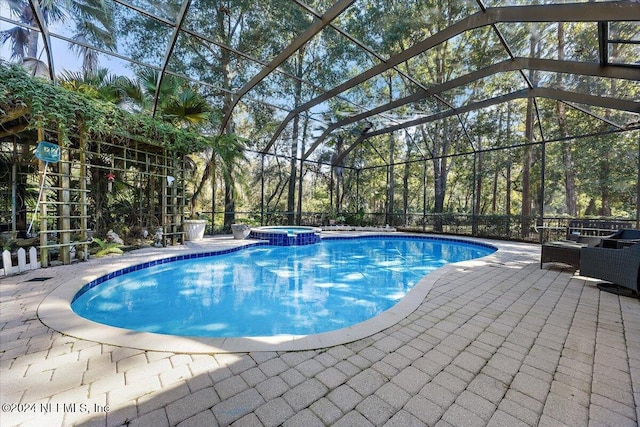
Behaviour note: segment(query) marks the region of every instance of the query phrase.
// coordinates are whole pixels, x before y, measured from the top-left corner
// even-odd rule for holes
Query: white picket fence
[[[33,270],[41,268],[41,264],[38,260],[37,255],[37,250],[34,246],[29,249],[29,261],[27,264],[27,255],[25,249],[23,248],[18,249],[17,253],[18,259],[18,265],[14,266],[12,263],[11,253],[7,250],[2,251],[2,257],[3,267],[0,271],[0,276],[7,276],[20,273],[26,271]]]

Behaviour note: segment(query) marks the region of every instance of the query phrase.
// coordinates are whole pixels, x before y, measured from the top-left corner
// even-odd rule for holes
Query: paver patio
[[[640,301],[599,291],[595,282],[553,265],[539,269],[539,245],[492,241],[500,249],[494,256],[468,264],[445,266],[419,308],[393,326],[357,341],[325,348],[302,351],[192,354],[141,350],[78,339],[50,329],[39,321],[36,309],[50,291],[62,283],[114,259],[95,259],[69,266],[48,268],[0,279],[0,392],[2,407],[0,425],[7,426],[238,426],[510,426],[602,425],[637,426],[640,415]],[[124,255],[141,259],[159,252],[167,255],[239,243],[226,238],[213,238],[179,247],[140,250]],[[50,276],[44,282],[31,280]]]

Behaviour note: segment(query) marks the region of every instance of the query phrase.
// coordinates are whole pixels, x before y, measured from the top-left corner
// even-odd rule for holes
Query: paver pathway
[[[227,426],[492,426],[637,426],[640,414],[640,302],[599,291],[593,282],[553,266],[539,269],[539,246],[497,242],[501,249],[491,262],[478,262],[476,266],[452,267],[438,279],[419,308],[399,323],[368,338],[329,348],[296,352],[262,352],[231,354],[180,354],[126,348],[71,338],[50,329],[38,321],[36,309],[48,292],[71,275],[81,274],[102,259],[0,279],[0,393],[2,426]],[[162,249],[168,252],[197,249],[197,243],[186,247]],[[232,244],[228,241],[211,239],[201,245]],[[144,258],[145,250],[125,255]],[[31,281],[41,277],[52,277],[44,281]]]

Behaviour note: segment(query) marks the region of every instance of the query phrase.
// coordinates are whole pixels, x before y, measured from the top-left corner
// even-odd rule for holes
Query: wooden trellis
[[[0,151],[4,162],[11,162],[10,170],[0,174],[0,189],[11,193],[11,197],[4,196],[0,200],[0,214],[2,231],[36,244],[39,249],[42,266],[48,267],[50,260],[70,264],[74,252],[86,259],[91,238],[95,234],[120,225],[128,231],[153,236],[159,228],[162,232],[162,243],[174,245],[183,242],[182,224],[187,200],[184,183],[184,155],[174,153],[133,136],[115,136],[100,141],[81,132],[69,135],[53,130],[38,129],[0,137]],[[45,162],[35,159],[34,152],[39,141],[47,141],[60,147],[59,162],[48,163],[45,175]],[[39,200],[33,195],[41,192]]]

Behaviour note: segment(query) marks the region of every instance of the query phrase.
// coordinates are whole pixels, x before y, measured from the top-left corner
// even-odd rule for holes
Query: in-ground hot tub
[[[320,228],[301,226],[266,226],[262,227],[252,228],[248,237],[252,239],[268,240],[270,244],[278,246],[297,246],[315,244],[321,240],[320,234],[321,230]]]

